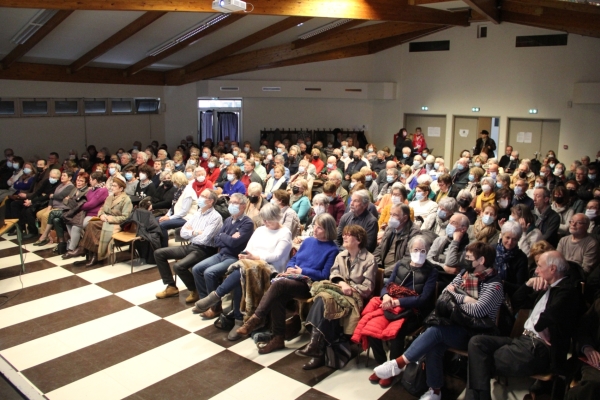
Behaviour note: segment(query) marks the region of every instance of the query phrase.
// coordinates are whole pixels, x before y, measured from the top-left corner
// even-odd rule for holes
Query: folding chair
[[[131,251],[131,273],[133,273],[134,259],[135,246],[134,245],[136,241],[143,241],[144,239],[137,235],[137,230],[138,226],[136,222],[131,222],[126,228],[125,230],[115,233],[111,236],[114,242],[112,251],[111,256],[112,260],[112,265],[114,266],[116,259],[116,253],[113,248],[116,247],[121,251],[121,246],[116,242],[127,244],[129,244]]]

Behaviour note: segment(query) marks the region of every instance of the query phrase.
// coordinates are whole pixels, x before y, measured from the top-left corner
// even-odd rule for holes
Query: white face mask
[[[299,166],[298,168],[298,172],[300,173],[304,173],[305,171],[305,167],[303,166]]]
[[[402,201],[400,196],[391,196],[392,202],[395,205],[400,204]]]
[[[500,199],[498,203],[500,208],[504,208],[503,209],[508,207],[508,199]]]
[[[597,211],[593,209],[586,209],[585,214],[588,218],[593,219],[596,217],[597,213]]]
[[[388,226],[393,229],[397,229],[400,225],[400,221],[397,219],[391,216],[388,222]]]
[[[141,181],[145,181],[147,179],[147,175],[145,173],[141,173],[139,174],[139,178]]]
[[[199,176],[195,178],[197,179],[196,180],[200,183],[204,182],[205,180],[205,176]]]
[[[417,251],[416,252],[412,252],[410,253],[412,262],[418,265],[423,265],[426,259],[426,253],[422,253]]]
[[[318,205],[313,207],[314,210],[316,215],[319,215],[325,213],[325,207],[322,205]]]
[[[483,186],[481,187],[483,191],[487,193],[488,192],[491,190],[491,186],[486,184],[483,184],[485,185],[481,185]]]

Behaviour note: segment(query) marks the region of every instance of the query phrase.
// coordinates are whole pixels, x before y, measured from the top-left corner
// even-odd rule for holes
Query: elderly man
[[[469,182],[469,159],[465,157],[458,159],[456,166],[450,173],[452,180],[453,185],[460,190],[465,188]]]
[[[506,170],[511,160],[510,159],[510,155],[511,157],[513,151],[513,147],[509,145],[510,146],[506,146],[505,153],[506,154],[502,156],[499,161],[499,166]]]
[[[227,178],[227,167],[234,164],[235,159],[233,155],[229,153],[228,153],[224,155],[223,154],[222,161],[220,159],[220,167],[221,171],[217,180],[215,184],[215,186],[222,188],[228,181]]]
[[[318,179],[327,180],[329,173],[335,170],[337,170],[341,175],[342,171],[337,168],[337,159],[335,156],[332,156],[328,157],[327,162],[325,166],[321,172]]]
[[[254,160],[246,160],[244,163],[243,170],[244,174],[240,180],[243,183],[247,190],[250,183],[255,182],[259,183],[260,185],[264,187],[263,181],[260,177],[255,171],[255,165]]]
[[[557,250],[569,261],[575,262],[581,266],[585,274],[589,275],[592,270],[597,265],[598,243],[595,238],[588,233],[588,229],[590,224],[590,219],[584,214],[574,214],[569,223],[569,231],[570,235],[564,237],[558,242]]]
[[[290,175],[291,177],[289,168],[285,167],[285,164],[283,156],[277,154],[274,158],[274,166],[275,166],[279,165],[283,167],[285,172],[284,177],[285,175],[285,181],[289,183]],[[269,171],[270,176],[274,179],[274,167]]]
[[[530,316],[525,322],[523,334],[516,338],[481,335],[473,336],[468,345],[469,369],[466,400],[484,400],[491,399],[490,380],[494,375],[527,377],[532,375],[558,371],[565,365],[572,333],[580,315],[581,297],[576,281],[568,278],[569,264],[557,250],[541,254],[536,270],[537,276],[528,280],[515,294],[512,301],[515,309],[532,309]]]
[[[138,172],[139,174],[140,168],[144,165],[146,165],[148,160],[148,156],[145,152],[141,151],[140,150],[137,154],[135,163],[136,167],[136,172]]]
[[[210,158],[212,154],[210,148],[205,146],[206,147],[203,147],[200,164],[200,167],[204,168],[207,172],[209,171],[209,167],[208,165]]]
[[[350,225],[358,225],[364,228],[367,234],[367,245],[366,247],[369,252],[373,252],[376,246],[378,227],[378,220],[369,212],[370,196],[368,191],[364,189],[356,191],[352,195],[350,205],[350,212],[343,215],[338,226],[337,244],[340,248],[343,242],[342,237],[342,233],[345,226]]]
[[[586,202],[592,199],[593,195],[594,183],[590,180],[588,176],[589,172],[588,167],[582,165],[575,168],[575,179],[578,183],[579,187],[577,191],[577,195],[582,201]]]
[[[528,189],[533,189],[535,185],[535,175],[530,170],[528,163],[522,162],[519,166],[517,170],[511,177],[511,188],[514,188],[515,184],[518,179],[525,179],[528,183]]]
[[[514,192],[514,196],[512,202],[512,206],[519,204],[524,204],[533,209],[534,205],[533,199],[530,198],[526,193],[529,186],[526,180],[520,178],[515,181]]]
[[[371,170],[376,173],[379,174],[379,172],[385,169],[386,169],[386,165],[385,154],[382,150],[378,150],[380,151],[377,151],[376,158],[370,163],[371,165]]]
[[[348,198],[348,194],[347,190],[343,188],[342,183],[342,176],[340,172],[336,170],[332,171],[328,174],[328,181],[332,183],[336,186],[336,193],[342,200],[344,204],[346,203]]]
[[[389,220],[381,241],[373,253],[378,268],[384,269],[384,275],[387,279],[390,277],[397,262],[410,253],[408,246],[409,241],[420,233],[420,229],[410,219],[410,208],[404,204],[398,204],[391,207]]]
[[[397,182],[399,177],[399,172],[397,168],[394,167],[386,170],[386,179],[384,183],[379,187],[379,193],[378,191],[377,201],[380,201],[386,194],[390,194],[393,184]]]
[[[465,255],[465,249],[469,243],[468,231],[470,224],[469,220],[464,214],[455,213],[450,219],[445,229],[445,235],[435,239],[427,255],[427,259],[433,264],[437,266],[440,273],[438,280],[447,284],[451,282],[455,275],[461,270]]]
[[[533,196],[533,200],[535,208],[533,214],[537,217],[535,225],[542,233],[542,239],[548,241],[552,246],[556,246],[558,243],[558,230],[560,226],[561,218],[550,206],[551,194],[547,188],[544,187],[534,188]]]
[[[219,280],[225,275],[229,266],[238,260],[238,255],[246,246],[254,230],[254,225],[251,218],[245,215],[245,210],[249,200],[243,195],[235,192],[230,199],[228,209],[231,216],[225,220],[221,229],[214,237],[214,245],[219,248],[218,253],[201,261],[192,268],[192,272],[199,297],[203,298],[216,289],[220,284]],[[208,311],[204,312],[202,316],[206,318],[214,318],[219,315],[222,309],[220,303],[216,306],[211,307]]]
[[[510,155],[508,165],[504,166],[500,164],[504,169],[506,173],[511,174],[517,169],[520,164],[519,153],[517,150],[513,150]]]
[[[412,155],[412,151],[410,147],[406,147],[402,148],[402,158],[397,160],[402,166],[407,165],[412,166],[413,160]]]
[[[190,241],[190,245],[161,248],[155,251],[154,255],[163,283],[167,285],[166,289],[156,294],[156,299],[162,299],[179,295],[179,291],[175,283],[168,260],[173,259],[179,260],[173,266],[173,270],[179,277],[189,291],[189,294],[186,299],[186,303],[197,302],[199,298],[193,276],[189,269],[201,261],[215,254],[216,250],[213,237],[220,231],[223,224],[221,215],[213,208],[218,198],[217,193],[206,188],[198,198],[198,212],[182,227],[180,235],[183,239]]]
[[[376,182],[379,188],[380,188],[386,183],[387,179],[387,170],[393,168],[398,168],[398,164],[396,162],[392,161],[387,161],[385,165],[385,168],[378,173],[378,178],[377,176]]]
[[[446,228],[451,217],[459,210],[459,206],[455,198],[447,196],[438,201],[438,212],[428,215],[421,226],[421,230],[426,230],[434,233],[438,236],[446,236]]]

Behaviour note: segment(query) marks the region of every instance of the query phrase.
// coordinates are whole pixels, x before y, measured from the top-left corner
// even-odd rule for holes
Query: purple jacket
[[[103,205],[105,201],[109,194],[107,189],[104,187],[93,190],[91,189],[86,193],[87,202],[83,205],[81,209],[86,212],[86,217],[92,217],[97,216],[100,209]]]

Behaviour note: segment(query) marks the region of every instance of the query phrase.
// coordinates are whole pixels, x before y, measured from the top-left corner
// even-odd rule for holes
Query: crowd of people
[[[342,367],[349,357],[352,342],[372,349],[378,365],[368,380],[388,388],[406,367],[425,359],[427,390],[422,398],[439,400],[444,380],[443,355],[450,348],[469,352],[467,399],[490,399],[490,379],[496,376],[528,376],[550,372],[580,379],[579,384],[568,392],[569,398],[592,398],[600,389],[600,269],[598,265],[600,222],[600,151],[593,161],[586,155],[565,165],[551,149],[542,160],[524,158],[510,145],[501,157],[495,157],[496,145],[484,129],[472,150],[463,150],[455,163],[431,152],[419,127],[412,135],[403,127],[395,137],[394,149],[382,148],[335,130],[330,140],[313,142],[310,137],[269,141],[263,138],[258,146],[227,140],[195,144],[189,135],[174,151],[155,141],[145,148],[137,140],[128,151],[121,148],[114,152],[91,145],[81,154],[72,149],[63,162],[54,151],[45,159],[27,161],[7,148],[0,164],[0,200],[5,204],[7,218],[16,218],[24,239],[35,239],[34,246],[56,242],[55,250],[63,259],[80,258],[74,265],[91,267],[103,262],[112,250],[113,236],[138,208],[152,214],[147,232],[155,231],[151,255],[166,288],[156,294],[157,299],[179,296],[174,273],[189,291],[185,301],[194,305],[190,311],[225,327],[228,318],[232,323],[226,334],[232,342],[257,332],[269,332],[258,345],[258,353],[265,354],[286,347],[286,311],[295,300],[311,304],[305,323],[311,341],[296,353],[309,358],[303,368]],[[532,310],[517,337],[502,336],[501,332],[510,332],[520,310]],[[232,311],[225,316],[222,299],[231,293]],[[168,243],[171,234],[184,243]],[[567,354],[583,360],[567,363]]]

